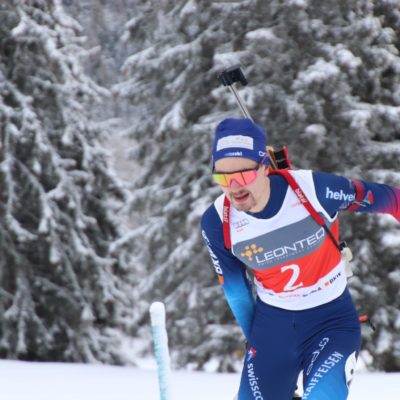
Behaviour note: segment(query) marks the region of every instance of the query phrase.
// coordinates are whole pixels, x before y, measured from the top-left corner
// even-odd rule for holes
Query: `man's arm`
[[[331,174],[318,172],[314,172],[313,177],[319,202],[327,211],[331,216],[341,210],[345,210],[358,212],[381,213],[386,213],[392,215],[400,222],[400,188],[396,188],[385,184],[381,184],[362,180],[352,180]]]
[[[204,239],[211,257],[211,259],[221,284],[227,301],[247,340],[250,335],[254,312],[255,303],[250,284],[247,278],[245,266],[228,250],[224,246],[222,227],[222,223],[213,204],[204,214],[201,221],[202,233]]]

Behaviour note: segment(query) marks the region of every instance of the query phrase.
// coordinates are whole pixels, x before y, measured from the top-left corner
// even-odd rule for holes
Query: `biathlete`
[[[331,174],[301,170],[291,170],[284,174],[271,173],[266,145],[265,129],[248,119],[225,119],[217,126],[213,147],[213,177],[224,193],[205,211],[201,221],[202,233],[227,301],[248,342],[238,395],[238,400],[291,400],[299,373],[303,371],[304,400],[346,399],[359,351],[361,339],[359,319],[347,287],[346,262],[343,256],[343,246],[339,243],[338,212],[343,210],[392,214],[400,223],[400,189],[381,184],[349,179]],[[257,296],[254,300],[246,269],[252,270]]]

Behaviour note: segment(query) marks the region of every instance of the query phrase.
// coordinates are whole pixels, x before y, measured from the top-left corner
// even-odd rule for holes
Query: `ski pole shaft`
[[[375,331],[376,329],[375,325],[374,324],[371,320],[367,315],[363,315],[359,316],[359,322],[362,323],[368,323],[372,330]]]
[[[165,305],[161,302],[153,302],[150,308],[150,312],[152,331],[154,343],[154,347],[157,365],[158,377],[160,393],[160,400],[171,400],[171,377],[170,360],[168,344],[168,339],[165,321]]]

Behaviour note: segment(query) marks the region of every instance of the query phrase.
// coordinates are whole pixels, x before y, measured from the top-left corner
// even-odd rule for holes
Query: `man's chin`
[[[253,201],[248,201],[252,199],[248,199],[248,200],[244,202],[236,201],[234,198],[231,202],[233,206],[236,210],[241,211],[247,212],[250,211],[253,206]]]

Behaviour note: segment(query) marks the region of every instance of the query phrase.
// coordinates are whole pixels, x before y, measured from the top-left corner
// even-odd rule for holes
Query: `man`
[[[246,338],[248,345],[238,396],[238,400],[290,400],[294,391],[298,375],[303,370],[304,400],[346,399],[360,346],[360,329],[358,317],[348,290],[342,248],[338,241],[338,210],[390,213],[400,222],[400,189],[381,184],[348,179],[330,174],[301,170],[289,172],[289,177],[271,173],[266,148],[266,134],[263,128],[248,119],[226,119],[217,126],[213,148],[213,177],[224,193],[207,209],[202,218],[202,232],[228,303]],[[254,301],[251,286],[247,278],[246,268],[253,272],[257,296]],[[291,178],[295,186],[288,185]]]

